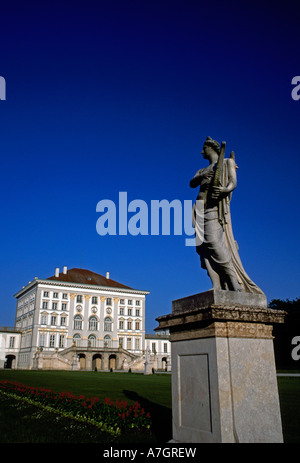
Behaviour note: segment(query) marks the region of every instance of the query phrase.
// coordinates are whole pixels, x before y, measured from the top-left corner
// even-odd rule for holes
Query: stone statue
[[[145,355],[145,359],[146,363],[150,361],[150,354],[151,352],[149,346],[147,346]]]
[[[244,270],[238,252],[238,247],[233,236],[230,211],[230,204],[232,193],[237,184],[235,156],[233,151],[228,159],[224,159],[225,149],[225,142],[219,143],[208,136],[204,143],[202,152],[203,158],[209,161],[209,166],[199,170],[190,182],[192,189],[201,186],[197,198],[203,206],[202,215],[198,213],[198,200],[193,207],[193,222],[196,238],[196,250],[200,257],[201,267],[206,269],[213,285],[213,289],[247,292],[263,294],[262,290],[253,283]]]

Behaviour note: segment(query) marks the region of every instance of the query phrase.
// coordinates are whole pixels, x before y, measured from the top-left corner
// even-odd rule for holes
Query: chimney
[[[67,266],[64,266],[63,269],[63,274],[67,274]]]
[[[106,279],[109,279],[109,272],[106,272]]]
[[[55,277],[59,277],[59,268],[56,268],[55,271]]]

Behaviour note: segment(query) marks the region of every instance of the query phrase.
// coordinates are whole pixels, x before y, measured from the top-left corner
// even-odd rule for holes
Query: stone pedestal
[[[153,362],[148,361],[147,363],[147,360],[144,364],[144,375],[151,375],[153,373],[152,370],[153,366]]]
[[[275,364],[273,348],[272,323],[283,323],[285,312],[267,309],[265,296],[227,291],[212,291],[173,301],[172,306],[172,313],[158,318],[159,325],[158,329],[169,329],[172,352],[172,397],[173,419],[173,438],[174,442],[193,443],[278,443],[283,441]]]
[[[72,370],[80,370],[80,361],[78,356],[75,351],[72,358],[71,369]]]
[[[151,355],[149,347],[146,350],[145,355],[144,370],[144,374],[147,375],[152,374],[153,362],[151,359]]]

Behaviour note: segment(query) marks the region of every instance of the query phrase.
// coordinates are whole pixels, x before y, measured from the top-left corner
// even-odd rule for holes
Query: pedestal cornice
[[[254,295],[246,293],[237,293],[229,291],[209,291],[173,301],[172,306],[172,313],[157,318],[159,325],[155,330],[170,329],[170,341],[176,340],[200,337],[222,336],[223,337],[255,337],[272,338],[272,324],[283,323],[286,312],[267,308],[264,295]]]

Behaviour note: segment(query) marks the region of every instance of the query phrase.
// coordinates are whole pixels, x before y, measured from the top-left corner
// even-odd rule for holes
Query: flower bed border
[[[47,388],[28,386],[21,383],[5,380],[0,380],[0,393],[18,400],[37,406],[50,412],[56,413],[83,423],[94,425],[102,431],[116,437],[126,432],[137,431],[149,432],[151,428],[151,420],[149,412],[146,414],[144,410],[138,402],[133,405],[129,405],[127,401],[113,401],[109,398],[105,398],[104,403],[100,401],[98,397],[85,397],[84,395],[76,396],[68,391],[64,391],[59,393]]]

